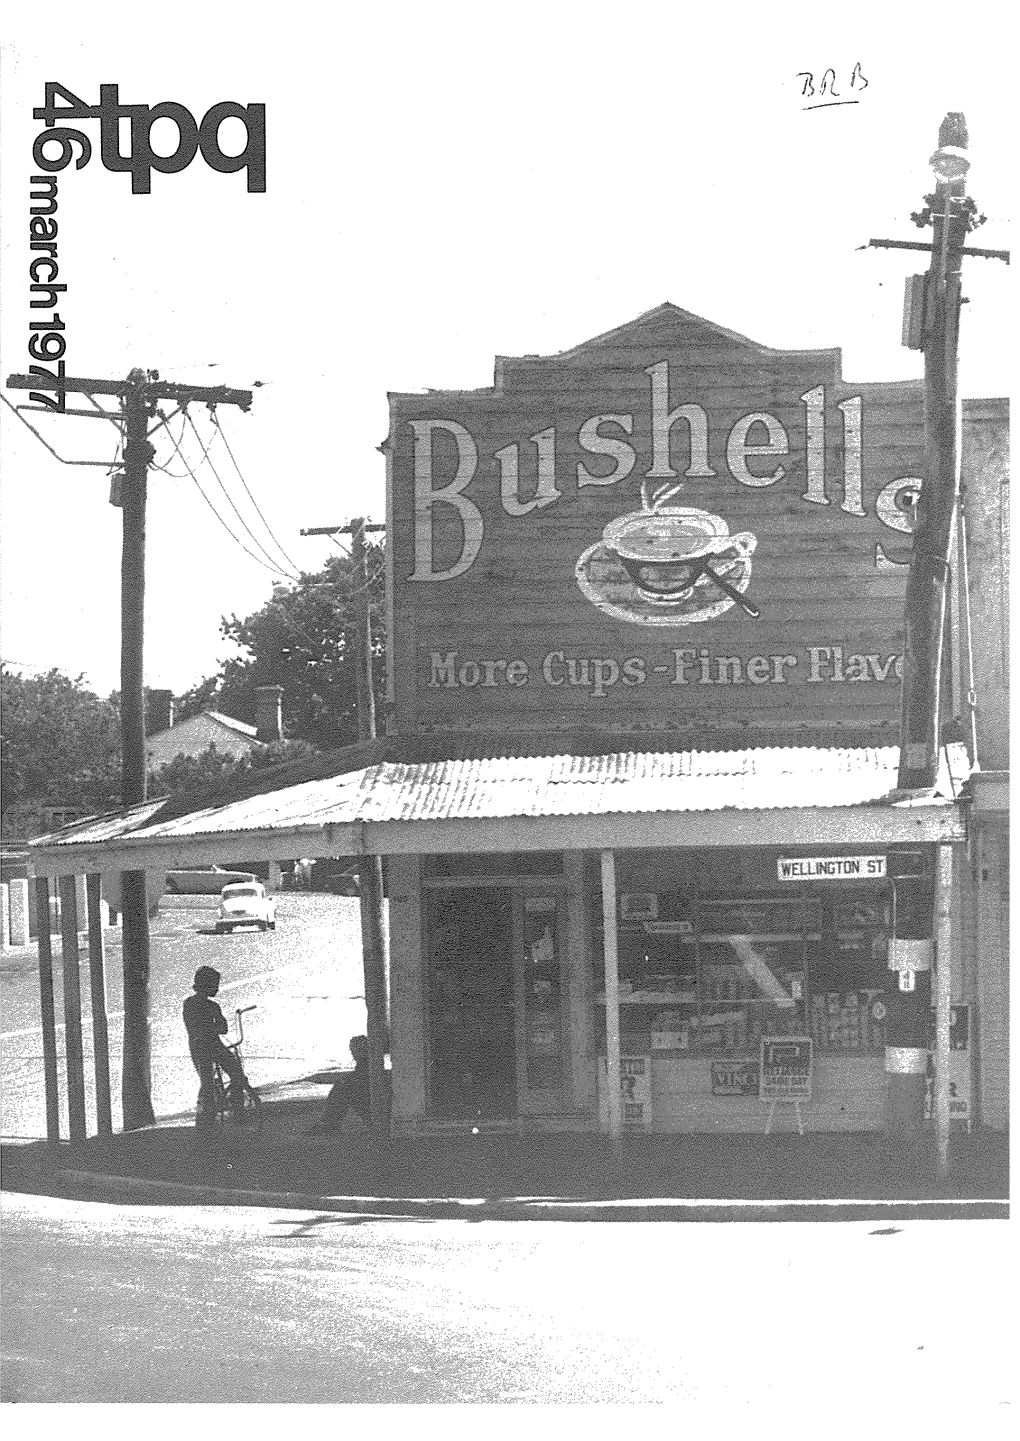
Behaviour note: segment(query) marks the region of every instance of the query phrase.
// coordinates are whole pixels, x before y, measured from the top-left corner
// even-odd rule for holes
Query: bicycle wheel
[[[236,1125],[241,1126],[260,1136],[262,1129],[261,1098],[253,1088],[246,1086],[243,1095],[241,1109],[234,1112],[234,1121]]]
[[[213,1083],[213,1102],[210,1116],[206,1124],[214,1126],[222,1125],[230,1111],[225,1080],[223,1073],[217,1065],[214,1072]]]

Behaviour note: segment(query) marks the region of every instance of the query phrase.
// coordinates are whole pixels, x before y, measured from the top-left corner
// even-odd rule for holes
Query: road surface
[[[245,1058],[250,1077],[259,1086],[336,1066],[349,1066],[348,1037],[366,1030],[359,907],[357,899],[315,894],[285,893],[279,899],[276,930],[262,934],[248,929],[225,936],[214,935],[216,897],[164,897],[151,926],[152,1099],[158,1117],[180,1114],[193,1108],[197,1084],[187,1051],[180,1009],[198,964],[210,964],[222,972],[219,1002],[231,1023],[235,1008],[255,1004],[258,1010],[245,1017]],[[34,948],[0,956],[0,1003],[3,1015],[0,1132],[7,1137],[37,1137],[46,1135],[37,956]],[[114,927],[105,933],[106,977],[115,1127],[120,1125],[119,1085],[123,1022],[120,930]],[[81,956],[88,1127],[95,1132],[93,1057],[87,954]],[[60,953],[54,956],[54,982],[63,1097],[63,973]],[[66,1097],[63,1102],[62,1135],[67,1136]]]
[[[899,1400],[909,1404],[912,1435],[929,1416],[942,1422],[930,1435],[947,1435],[954,1408],[966,1402],[966,1435],[1005,1436],[1015,1362],[1009,1326],[995,1324],[1002,1301],[998,1257],[1007,1227],[1002,1222],[804,1225],[450,1222],[236,1208],[130,1207],[7,1194],[4,1198],[3,1396],[6,1401],[57,1402],[723,1403],[739,1408],[749,1429],[772,1436],[780,1424],[825,1436],[884,1434]]]

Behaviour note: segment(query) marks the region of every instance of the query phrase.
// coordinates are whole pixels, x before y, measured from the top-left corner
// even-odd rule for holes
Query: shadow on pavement
[[[198,1133],[187,1118],[175,1118],[144,1130],[81,1142],[3,1144],[0,1181],[5,1189],[67,1195],[67,1172],[77,1173],[77,1194],[85,1196],[92,1176],[122,1178],[130,1200],[160,1203],[159,1187],[168,1183],[224,1192],[258,1192],[293,1197],[412,1198],[419,1201],[501,1204],[609,1203],[645,1199],[738,1202],[1007,1200],[1008,1194],[1008,1134],[989,1131],[953,1134],[948,1178],[938,1177],[934,1137],[926,1135],[912,1149],[879,1133],[787,1133],[726,1135],[628,1135],[615,1143],[595,1133],[397,1138],[382,1143],[365,1133],[311,1137],[304,1133],[321,1111],[321,1097],[264,1099],[262,1136],[228,1126],[210,1136]],[[366,1216],[347,1217],[346,1224],[362,1224]],[[342,1224],[335,1213],[322,1218]],[[152,1193],[137,1188],[154,1182]]]

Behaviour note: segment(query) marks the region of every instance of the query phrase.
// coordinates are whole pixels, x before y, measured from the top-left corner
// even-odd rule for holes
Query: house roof
[[[193,722],[203,719],[210,720],[231,732],[254,740],[257,735],[257,727],[214,710],[206,710],[172,726],[153,733],[147,737],[147,743],[179,732]]]
[[[935,795],[919,804],[896,798],[898,747],[771,747],[717,751],[604,751],[600,754],[495,755],[412,761],[364,756],[361,764],[332,775],[306,779],[176,814],[143,811],[70,827],[32,844],[42,872],[55,856],[115,849],[121,862],[176,864],[223,853],[254,859],[295,854],[339,855],[467,849],[475,842],[483,849],[594,848],[602,845],[767,843],[766,834],[792,838],[811,831],[810,822],[781,820],[796,813],[829,816],[816,833],[836,845],[849,812],[858,812],[843,839],[893,833],[864,811],[911,815],[904,838],[933,840],[960,823],[953,803],[970,771],[963,745],[948,746]],[[918,825],[938,812],[939,836],[919,836]],[[749,826],[747,817],[769,813],[771,820],[763,827]],[[694,825],[691,818],[711,816],[711,824]]]

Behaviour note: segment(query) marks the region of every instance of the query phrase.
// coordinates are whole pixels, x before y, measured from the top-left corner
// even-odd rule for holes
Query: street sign
[[[851,856],[779,858],[777,862],[777,873],[779,881],[828,880],[854,880],[883,878],[887,875],[886,857],[883,853]]]

